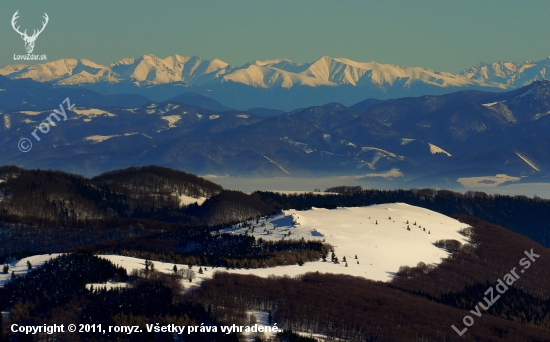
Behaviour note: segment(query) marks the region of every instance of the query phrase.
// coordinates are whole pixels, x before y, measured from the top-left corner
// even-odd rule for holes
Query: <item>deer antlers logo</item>
[[[20,34],[25,43],[25,47],[28,54],[32,53],[35,45],[35,41],[40,34],[44,30],[49,20],[48,16],[45,12],[43,18],[46,20],[42,22],[43,26],[40,30],[33,30],[33,34],[30,36],[27,35],[26,30],[22,33],[19,29],[20,25],[16,27],[16,21],[19,17],[18,16],[18,10],[13,15],[11,23],[14,30],[19,34]]]

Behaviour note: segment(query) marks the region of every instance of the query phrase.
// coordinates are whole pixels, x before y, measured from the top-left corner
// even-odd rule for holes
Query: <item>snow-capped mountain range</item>
[[[189,57],[174,55],[162,59],[152,55],[145,55],[139,58],[125,58],[108,66],[101,65],[85,59],[62,59],[42,64],[33,65],[19,64],[6,66],[0,69],[0,74],[12,78],[28,78],[42,82],[53,82],[60,85],[79,85],[100,82],[115,82],[129,81],[145,85],[154,85],[177,82],[183,82],[193,85],[203,85],[233,82],[255,87],[264,88],[278,87],[289,88],[302,85],[311,87],[349,85],[358,86],[370,84],[381,86],[392,85],[398,80],[407,78],[410,82],[417,80],[430,84],[442,86],[458,86],[476,83],[467,77],[415,67],[403,67],[372,62],[362,63],[343,58],[332,58],[325,56],[311,63],[298,64],[286,59],[281,59],[262,61],[257,60],[235,67],[217,59],[210,61],[195,56]]]
[[[326,99],[325,103],[335,101],[349,105],[369,97],[381,99],[432,94],[436,95],[465,89],[501,90],[521,87],[534,81],[547,79],[546,70],[550,65],[550,57],[538,62],[505,62],[477,64],[457,75],[419,67],[407,67],[371,62],[356,62],[349,59],[324,56],[313,62],[300,64],[284,59],[253,61],[240,66],[232,66],[218,59],[208,60],[195,56],[189,57],[174,55],[162,59],[152,55],[145,55],[139,58],[126,58],[106,66],[84,59],[62,59],[41,64],[30,65],[22,64],[10,65],[0,68],[0,74],[12,79],[29,78],[35,81],[52,83],[61,86],[82,86],[106,94],[128,92],[137,93],[158,101],[167,99],[181,93],[182,86],[192,88],[194,92],[209,96],[232,107],[243,109],[254,107],[269,107],[287,110],[320,103],[319,99]],[[265,91],[270,91],[268,100]],[[304,99],[295,99],[298,95]]]

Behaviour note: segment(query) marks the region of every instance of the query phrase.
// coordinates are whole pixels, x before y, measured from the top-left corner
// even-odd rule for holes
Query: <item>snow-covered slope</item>
[[[416,266],[419,261],[428,264],[437,264],[449,254],[434,246],[435,241],[445,239],[453,239],[466,243],[465,238],[457,232],[468,226],[446,216],[426,209],[400,203],[363,207],[341,208],[332,210],[315,208],[311,210],[303,211],[289,210],[256,225],[253,235],[264,240],[291,239],[322,240],[332,245],[341,264],[331,263],[329,258],[327,262],[319,262],[307,263],[302,266],[275,267],[271,269],[253,270],[252,273],[266,276],[270,274],[283,275],[295,275],[311,271],[315,271],[347,274],[385,281],[391,279],[400,266]],[[248,229],[232,227],[224,231],[243,235]],[[244,273],[251,273],[237,270],[231,272]],[[348,266],[342,261],[345,256]]]
[[[210,80],[219,77],[218,73],[223,73],[228,64],[216,59],[212,61],[204,60],[195,56],[191,57],[187,57],[176,55],[161,59],[153,55],[145,55],[137,59],[127,58],[110,65],[111,70],[122,80],[129,80],[141,83],[154,84],[159,84],[175,82],[184,82],[201,84]]]
[[[198,268],[194,267],[197,277],[192,283],[184,282],[186,289],[198,286],[204,280],[211,278],[216,270],[240,274],[252,274],[264,277],[271,275],[282,276],[287,275],[292,276],[317,271],[327,273],[346,274],[381,281],[390,281],[400,266],[415,266],[420,262],[437,265],[449,254],[434,246],[435,241],[445,239],[454,239],[464,243],[468,243],[458,231],[468,226],[444,215],[425,209],[401,203],[395,203],[363,207],[341,208],[332,210],[315,208],[311,210],[303,211],[289,210],[271,217],[261,219],[257,225],[253,219],[254,236],[266,240],[292,239],[323,240],[332,245],[340,263],[332,263],[329,256],[327,261],[308,262],[301,266],[295,265],[261,269],[226,270],[208,267],[203,267],[204,274],[198,274]],[[145,260],[117,255],[104,255],[103,257],[125,268],[130,272],[134,269],[144,268]],[[17,274],[26,274],[26,260],[29,259],[33,265],[38,265],[53,256],[37,256],[23,259],[16,264],[14,268]],[[154,261],[155,269],[167,273],[173,272],[174,264]],[[222,231],[226,233],[244,234],[248,229],[235,226]],[[0,284],[10,276],[0,275]],[[115,284],[107,284],[107,286],[122,286]],[[177,265],[178,269],[188,265]]]
[[[113,82],[117,81],[108,67],[100,65],[85,59],[75,60],[77,59],[61,59],[41,64],[29,65],[20,64],[16,65],[10,65],[0,68],[0,75],[4,75],[13,78],[29,78],[41,82],[56,81],[60,84],[72,84],[93,83],[102,80]]]
[[[281,276],[286,275],[293,276],[315,271],[359,276],[374,280],[387,281],[391,279],[401,266],[416,266],[420,261],[429,264],[439,264],[443,258],[448,257],[448,253],[434,246],[436,240],[453,239],[466,243],[465,237],[457,232],[466,225],[444,215],[425,209],[401,203],[394,203],[364,207],[342,208],[331,210],[317,208],[305,211],[288,210],[281,214],[262,220],[257,224],[255,220],[251,221],[255,229],[253,236],[267,240],[292,239],[323,240],[332,245],[340,264],[330,263],[330,255],[327,261],[307,262],[303,266],[293,265],[262,269],[238,270],[227,270],[228,272],[242,274],[252,274],[264,277],[271,275]],[[119,256],[103,256],[111,261],[124,267],[130,271],[134,268],[144,268],[144,260]],[[208,269],[192,283],[185,282],[186,286],[197,286],[202,280],[210,278],[216,269]],[[155,262],[155,268],[160,271],[171,272],[174,264]],[[244,234],[248,229],[235,226],[222,231],[226,233]],[[345,256],[348,266],[342,261]],[[410,231],[406,229],[408,220]],[[178,268],[187,266],[177,264]]]
[[[430,143],[428,143],[430,151],[431,154],[435,154],[440,153],[447,155],[449,157],[453,156],[452,155],[446,151],[437,146]]]
[[[42,255],[37,255],[24,258],[16,262],[8,263],[9,267],[9,272],[6,274],[0,272],[0,288],[8,280],[11,278],[12,271],[13,273],[14,271],[17,276],[26,274],[28,270],[27,260],[29,261],[32,267],[39,267],[51,259],[55,258],[62,254],[46,254]]]

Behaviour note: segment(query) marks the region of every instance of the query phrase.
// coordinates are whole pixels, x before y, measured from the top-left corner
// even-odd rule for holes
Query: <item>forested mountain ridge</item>
[[[137,200],[141,197],[150,195],[155,197],[166,205],[178,206],[179,197],[184,196],[198,199],[202,197],[209,198],[222,192],[223,188],[219,185],[200,177],[185,172],[157,166],[145,166],[141,167],[133,167],[126,169],[107,172],[92,178],[93,182],[103,183],[120,186],[129,189]]]
[[[0,213],[22,217],[32,217],[49,220],[65,219],[77,221],[118,217],[144,217],[144,213],[166,208],[177,210],[181,207],[179,197],[183,195],[198,199],[202,197],[209,198],[223,191],[222,187],[199,177],[183,172],[155,166],[132,168],[105,173],[91,179],[59,171],[41,170],[26,170],[15,167],[0,167],[0,192],[2,196],[0,203]]]
[[[438,96],[411,97],[386,100],[368,99],[349,107],[339,103],[328,103],[263,117],[244,111],[230,111],[201,108],[179,102],[194,97],[181,95],[178,99],[132,107],[76,104],[67,114],[67,119],[56,125],[51,134],[39,136],[39,142],[31,136],[32,150],[25,154],[15,147],[22,138],[22,132],[33,132],[39,125],[44,132],[51,110],[8,110],[0,113],[0,164],[46,169],[54,168],[90,176],[116,169],[138,165],[160,165],[197,174],[273,177],[352,176],[357,179],[383,181],[388,178],[404,187],[423,187],[460,188],[481,185],[499,185],[508,182],[546,182],[550,168],[547,129],[550,123],[550,81],[538,81],[516,90],[496,93],[469,90]]]

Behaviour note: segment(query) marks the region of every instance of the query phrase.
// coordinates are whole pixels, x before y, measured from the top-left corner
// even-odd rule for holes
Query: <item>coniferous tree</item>
[[[3,269],[3,273],[6,274],[9,272],[9,266],[8,264],[4,264]]]
[[[28,259],[27,261],[27,267],[29,271],[32,269],[32,265]]]

